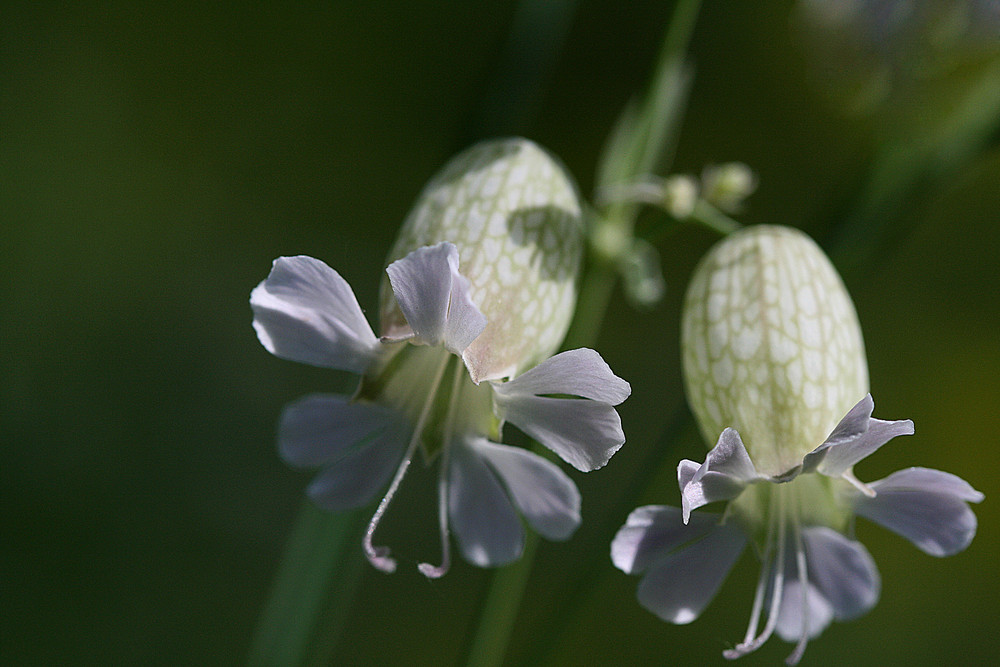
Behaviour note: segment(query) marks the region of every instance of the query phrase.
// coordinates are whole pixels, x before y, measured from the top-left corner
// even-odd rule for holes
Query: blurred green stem
[[[685,56],[700,5],[700,0],[681,0],[677,6],[660,53],[651,86],[638,112],[627,109],[609,143],[599,167],[598,188],[625,182],[655,169],[673,145],[686,99],[689,79],[684,73]],[[531,571],[538,538],[533,534],[528,537],[521,560],[496,572],[485,598],[477,629],[470,645],[467,664],[476,667],[493,667],[503,663]],[[566,348],[595,345],[618,276],[616,258],[605,256],[593,247],[582,283],[574,320],[564,342]],[[612,205],[600,213],[595,225],[611,225],[631,239],[635,222],[636,206]]]
[[[339,568],[350,565],[352,560],[360,563],[360,533],[364,516],[359,512],[332,514],[321,510],[307,500],[300,511],[281,560],[281,564],[259,622],[251,647],[248,664],[255,666],[274,665],[300,665],[307,661],[324,608],[336,617],[338,609],[348,609],[353,600],[359,577],[341,578],[340,586],[332,587],[333,575]],[[354,545],[357,556],[350,552],[349,545]]]

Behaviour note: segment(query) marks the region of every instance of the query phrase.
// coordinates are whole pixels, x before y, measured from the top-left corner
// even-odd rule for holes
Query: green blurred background
[[[604,139],[625,103],[645,88],[672,9],[672,4],[584,0],[577,3],[538,3],[513,49],[507,39],[519,16],[513,2],[304,3],[280,7],[202,3],[4,3],[0,42],[0,251],[3,262],[0,374],[3,593],[0,662],[7,664],[242,664],[309,476],[284,467],[272,442],[283,404],[310,391],[350,391],[351,377],[278,360],[262,350],[250,326],[248,295],[278,255],[303,253],[322,258],[349,279],[362,305],[373,311],[384,255],[421,184],[452,154],[481,137],[514,133],[529,136],[562,157],[588,196]],[[697,73],[672,170],[697,174],[708,163],[742,159],[760,174],[760,187],[739,220],[800,226],[830,249],[855,298],[868,344],[876,417],[914,419],[918,435],[891,443],[857,469],[867,481],[912,464],[949,470],[985,492],[978,536],[966,553],[941,561],[866,523],[857,528],[883,573],[879,606],[859,621],[833,625],[807,650],[804,664],[992,664],[1000,591],[996,562],[1000,409],[997,254],[1000,247],[1000,149],[989,95],[954,114],[997,66],[998,10],[981,1],[974,36],[928,55],[904,35],[852,61],[831,36],[809,25],[793,2],[705,3],[689,50]],[[584,525],[570,543],[542,543],[506,664],[722,664],[721,650],[743,637],[757,566],[746,556],[706,614],[687,628],[665,625],[635,603],[636,580],[614,570],[605,554],[631,503],[676,503],[675,462],[703,458],[704,446],[687,427],[673,445],[661,437],[682,399],[677,345],[679,301],[694,263],[715,238],[706,231],[688,227],[660,246],[668,296],[652,310],[638,312],[615,298],[598,347],[614,370],[632,383],[633,395],[620,409],[629,441],[606,469],[586,476],[569,470],[584,494]],[[444,581],[426,581],[411,565],[438,554],[430,489],[417,482],[394,505],[382,534],[403,560],[391,577],[365,567],[347,623],[323,630],[336,665],[448,665],[460,657],[490,574],[459,561]],[[777,664],[792,648],[774,640],[740,664]],[[649,488],[635,486],[652,460],[662,464]],[[941,126],[957,138],[935,154]]]

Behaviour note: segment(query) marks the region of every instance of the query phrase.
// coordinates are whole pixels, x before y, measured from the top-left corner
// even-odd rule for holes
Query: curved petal
[[[851,440],[863,434],[868,430],[871,417],[874,407],[874,400],[869,392],[865,397],[854,406],[842,419],[827,438],[824,444],[834,445]]]
[[[845,620],[857,617],[871,609],[878,600],[880,591],[880,577],[875,563],[863,545],[827,527],[817,526],[803,529],[802,535],[807,561],[808,577],[829,604],[834,617],[838,620]]]
[[[637,597],[641,605],[664,620],[676,624],[686,624],[696,619],[712,599],[745,547],[746,539],[738,529],[727,525],[718,525],[702,537],[657,560],[649,567],[638,588]]]
[[[803,472],[815,470],[827,476],[838,477],[848,472],[852,466],[872,453],[891,439],[903,435],[912,435],[914,431],[912,420],[885,421],[869,418],[875,405],[869,394],[848,412],[824,443],[803,458]]]
[[[557,354],[508,382],[495,384],[495,391],[503,396],[522,395],[544,395],[565,394],[599,401],[617,406],[630,395],[631,389],[629,383],[615,375],[599,353],[586,347]]]
[[[581,499],[576,485],[558,466],[544,458],[522,448],[502,445],[480,439],[471,444],[501,479],[514,503],[534,529],[543,536],[552,540],[564,540],[569,538],[581,523],[580,511]]]
[[[967,503],[981,501],[984,496],[963,480],[952,474],[937,470],[915,467],[898,471],[883,479],[869,484],[877,495],[870,498],[860,494],[855,495],[855,512],[911,541],[920,549],[933,556],[948,556],[962,551],[968,546],[976,533],[977,525],[976,517]]]
[[[720,436],[717,444],[708,454],[705,461],[681,488],[683,515],[683,521],[688,522],[692,510],[715,501],[732,499],[741,493],[746,485],[759,478],[758,474],[737,431],[727,427]],[[678,472],[679,482],[683,482],[694,463],[686,460],[679,465]]]
[[[680,489],[683,490],[686,485],[692,480],[702,465],[688,459],[684,459],[679,462],[677,471],[678,483]]]
[[[690,523],[683,524],[680,508],[658,505],[638,507],[628,517],[625,524],[618,531],[611,544],[611,557],[613,564],[627,574],[636,574],[644,571],[659,558],[667,556],[673,551],[705,536],[719,525],[720,516],[708,513],[695,515]]]
[[[805,597],[805,607],[803,607],[803,583],[798,579],[786,579],[782,591],[782,596],[775,631],[786,642],[798,642],[802,636],[803,623],[805,622],[807,635],[810,639],[818,636],[833,621],[833,609],[830,603],[812,583],[806,582]]]
[[[402,458],[406,443],[406,430],[400,426],[383,430],[376,439],[361,448],[346,455],[319,473],[307,488],[307,493],[317,505],[330,511],[341,511],[366,505],[374,498],[379,490],[385,487]]]
[[[270,353],[282,358],[318,366],[363,373],[375,357],[378,342],[365,318],[349,285],[338,273],[321,261],[307,256],[280,257],[274,261],[269,276],[252,291],[250,301],[254,314],[253,325],[262,344]]]
[[[460,355],[486,326],[486,318],[471,300],[468,291],[469,283],[458,271],[458,250],[452,243],[440,243],[415,249],[405,257],[390,264],[386,270],[396,300],[411,329],[425,343],[431,345],[443,344],[449,351]]]
[[[613,406],[606,403],[585,399],[566,399],[516,394],[510,395],[496,394],[495,402],[502,418],[512,423],[527,434],[559,455],[563,460],[584,473],[604,466],[625,442],[620,418]]]
[[[470,447],[463,443],[455,443],[450,452],[449,473],[449,515],[463,556],[472,563],[481,567],[491,567],[505,564],[520,557],[524,544],[524,530],[514,509],[499,481],[480,456]]]
[[[401,419],[393,410],[373,403],[356,403],[346,396],[321,394],[310,394],[285,406],[279,423],[278,444],[280,455],[288,463],[297,467],[313,467],[328,464],[345,455],[354,449],[381,435],[384,430],[394,428]]]

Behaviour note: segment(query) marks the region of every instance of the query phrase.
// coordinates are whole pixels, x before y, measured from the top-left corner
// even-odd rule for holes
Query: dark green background
[[[508,108],[509,90],[495,87],[499,56],[515,12],[512,2],[309,3],[301,6],[5,3],[0,24],[0,330],[2,557],[0,660],[6,664],[241,664],[309,476],[286,469],[274,452],[274,429],[282,404],[310,391],[349,391],[350,377],[278,360],[261,349],[250,326],[249,293],[278,255],[303,253],[322,258],[349,279],[362,305],[374,311],[384,255],[420,186],[453,153],[482,136],[517,132],[537,140],[562,158],[588,194],[604,138],[627,99],[644,89],[670,13],[670,3],[631,3],[580,1],[563,43],[535,94]],[[857,527],[883,573],[883,599],[863,620],[831,626],[807,651],[804,664],[985,664],[993,659],[1000,590],[996,559],[1000,412],[997,253],[1000,243],[1000,153],[995,143],[979,156],[921,185],[916,199],[893,211],[891,240],[846,274],[865,331],[878,418],[913,418],[918,434],[891,443],[857,469],[868,481],[910,464],[947,469],[985,492],[978,537],[965,554],[939,561],[875,526]],[[598,349],[635,392],[620,410],[629,441],[606,469],[586,476],[570,471],[584,493],[584,526],[570,543],[542,545],[508,664],[722,664],[721,651],[743,636],[757,566],[745,557],[705,616],[686,628],[666,625],[637,605],[636,580],[602,565],[568,612],[551,616],[576,565],[607,546],[626,513],[605,516],[655,447],[663,448],[663,469],[640,502],[676,503],[675,461],[704,455],[690,431],[670,450],[658,438],[681,399],[677,341],[679,301],[693,264],[714,238],[706,231],[686,228],[661,247],[668,294],[655,310],[637,313],[615,298]],[[907,118],[919,120],[955,95],[947,80],[923,96],[894,98],[899,115],[847,116],[809,72],[810,42],[795,32],[787,2],[705,3],[690,47],[698,73],[673,169],[696,174],[707,163],[736,159],[750,163],[762,180],[741,221],[801,226],[824,242],[856,200],[874,158]],[[411,564],[437,555],[430,496],[417,483],[394,507],[384,533],[402,559],[402,571],[389,577],[365,567],[355,608],[335,647],[336,664],[451,664],[459,655],[489,574],[459,562],[442,582],[426,582]],[[740,664],[776,664],[792,648],[774,640]],[[866,248],[864,233],[847,244]]]

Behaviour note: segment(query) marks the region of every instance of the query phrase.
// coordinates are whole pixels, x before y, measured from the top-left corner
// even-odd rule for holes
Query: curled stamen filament
[[[795,665],[801,660],[808,642],[809,636],[808,574],[807,563],[801,529],[799,527],[798,507],[795,507],[795,541],[797,576],[801,590],[801,614],[802,628],[799,640],[794,650],[786,659],[785,664],[791,667]]]
[[[386,573],[393,573],[396,568],[396,561],[389,556],[390,552],[389,547],[373,545],[373,536],[392,499],[397,491],[412,461],[424,427],[431,412],[444,371],[453,356],[449,354],[444,356],[437,368],[425,402],[414,426],[413,432],[401,462],[386,493],[380,502],[366,529],[363,541],[363,547],[367,558],[374,567]]]
[[[762,573],[755,596],[753,614],[745,640],[734,648],[723,652],[725,658],[733,660],[755,651],[768,640],[776,628],[783,593],[786,544],[786,526],[787,522],[784,492],[783,486],[773,490],[770,509],[771,521],[768,532],[766,556],[762,565]],[[768,575],[770,575],[771,600],[765,627],[759,635],[751,639],[756,629]],[[772,538],[777,523],[777,547],[773,548]]]
[[[448,519],[448,508],[450,444],[454,436],[456,407],[460,402],[461,382],[465,375],[465,367],[461,364],[456,364],[452,383],[451,400],[446,415],[443,437],[445,443],[441,453],[440,472],[438,480],[438,503],[442,559],[441,565],[437,566],[424,562],[418,564],[418,570],[428,578],[439,578],[446,574],[450,567],[450,535]]]

